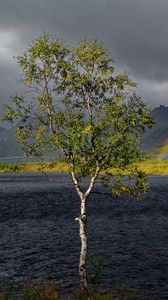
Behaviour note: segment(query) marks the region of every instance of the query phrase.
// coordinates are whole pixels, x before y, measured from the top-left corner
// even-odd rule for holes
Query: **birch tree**
[[[17,58],[18,64],[22,71],[22,79],[29,93],[22,95],[15,95],[11,97],[10,102],[6,107],[3,119],[12,122],[18,122],[17,137],[27,155],[41,157],[47,149],[54,153],[58,153],[67,164],[71,178],[80,201],[80,213],[76,220],[79,225],[79,232],[81,243],[81,249],[79,263],[79,274],[80,288],[82,292],[88,292],[86,265],[88,247],[86,226],[87,220],[87,205],[89,197],[92,193],[100,193],[100,188],[102,184],[101,194],[119,197],[126,193],[134,197],[138,197],[147,190],[148,186],[145,175],[136,168],[135,164],[140,158],[139,146],[140,138],[145,126],[151,126],[152,122],[149,110],[142,100],[134,92],[135,86],[126,73],[120,74],[115,73],[113,58],[102,42],[95,40],[82,40],[73,48],[67,47],[59,40],[45,34],[33,42],[26,52]],[[83,180],[87,177],[88,186],[83,186]],[[114,169],[118,171],[113,174]],[[96,183],[99,189],[96,189]]]

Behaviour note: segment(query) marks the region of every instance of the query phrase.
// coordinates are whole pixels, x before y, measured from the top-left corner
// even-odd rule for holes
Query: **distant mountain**
[[[0,158],[5,157],[11,157],[20,156],[24,156],[24,154],[20,147],[21,146],[17,143],[15,130],[17,129],[13,127],[10,129],[5,129],[1,127],[0,128]]]
[[[168,139],[168,107],[161,105],[158,107],[153,109],[152,111],[152,115],[154,119],[155,123],[155,124],[152,129],[146,129],[142,139],[141,148],[143,150],[148,150],[146,151],[154,150],[162,146]]]
[[[155,124],[152,129],[146,129],[143,135],[141,143],[141,149],[144,151],[151,151],[155,150],[163,145],[164,145],[165,141],[168,140],[168,107],[162,105],[152,110],[152,115],[155,121]],[[9,129],[7,129],[0,127],[0,161],[2,161],[1,157],[2,158],[11,157],[24,157],[24,154],[16,140],[15,129],[14,127]],[[48,154],[50,157],[51,155]]]
[[[4,138],[7,133],[7,129],[6,129],[2,127],[0,127],[0,141]]]

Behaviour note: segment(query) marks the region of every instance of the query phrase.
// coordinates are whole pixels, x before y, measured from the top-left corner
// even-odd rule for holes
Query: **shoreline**
[[[0,166],[0,173],[68,173],[68,166],[66,163],[62,162],[27,162],[21,163],[23,162],[19,162],[17,163],[1,163]],[[168,160],[152,159],[149,159],[142,161],[138,164],[132,166],[137,167],[139,171],[143,171],[146,175],[168,175]],[[108,168],[108,172],[115,174],[119,174],[121,171],[118,169],[112,168]],[[131,173],[128,167],[127,170],[123,172],[122,170],[122,174],[126,175]]]

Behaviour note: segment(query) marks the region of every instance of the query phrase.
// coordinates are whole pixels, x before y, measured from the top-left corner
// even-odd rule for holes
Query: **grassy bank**
[[[56,290],[52,290],[51,288],[44,288],[46,289],[36,290],[26,290],[22,293],[19,292],[18,294],[14,293],[12,295],[11,291],[7,291],[3,292],[0,293],[0,300],[126,300],[124,299],[131,300],[136,300],[140,299],[140,297],[138,293],[130,291],[125,291],[113,292],[109,291],[99,292],[91,292],[87,295],[77,293],[73,295],[69,296],[66,297],[59,294]]]
[[[168,175],[168,160],[153,159],[149,159],[140,163],[139,168],[141,170],[147,174],[152,175]]]
[[[68,172],[68,167],[65,163],[61,162],[46,162],[41,163],[37,162],[38,163],[31,162],[33,163],[27,163],[7,164],[0,164],[0,172],[64,172],[64,173]],[[150,159],[143,161],[139,163],[138,168],[139,169],[145,172],[146,174],[151,175],[168,175],[168,160]],[[109,169],[108,171],[112,173],[117,173],[117,169]]]
[[[65,173],[68,172],[68,167],[65,163],[59,162],[28,162],[26,163],[8,164],[0,164],[0,172],[31,172],[29,173],[38,172],[61,172]]]
[[[68,294],[63,291],[61,291],[53,281],[49,281],[44,283],[40,285],[36,285],[30,280],[25,286],[19,289],[15,286],[11,286],[10,288],[6,289],[0,289],[0,300],[121,300],[125,299],[130,300],[135,300],[139,299],[140,295],[138,291],[134,289],[130,288],[110,289],[101,291],[94,288],[89,289],[88,294],[82,294],[77,290],[72,294]]]

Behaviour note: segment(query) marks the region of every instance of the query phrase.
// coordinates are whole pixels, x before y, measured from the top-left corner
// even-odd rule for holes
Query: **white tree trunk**
[[[88,293],[88,287],[86,270],[87,250],[87,241],[86,224],[87,220],[86,209],[86,203],[87,199],[90,194],[92,189],[93,189],[95,181],[98,176],[100,169],[98,162],[97,161],[97,165],[95,173],[91,178],[89,186],[86,192],[84,194],[82,191],[78,180],[75,174],[74,167],[73,163],[71,166],[71,175],[77,192],[80,198],[81,202],[81,213],[79,217],[75,219],[79,222],[79,232],[81,243],[81,248],[79,264],[79,273],[80,289],[82,293]]]
[[[86,215],[86,199],[83,197],[81,197],[81,215],[77,218],[76,219],[79,223],[79,232],[81,243],[81,248],[79,264],[79,276],[80,286],[80,290],[82,293],[86,293],[88,290],[87,277],[86,272],[86,268],[87,250],[87,242],[86,223],[87,220]]]

